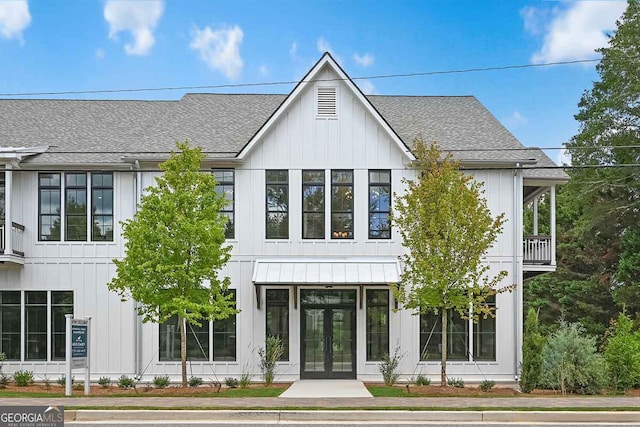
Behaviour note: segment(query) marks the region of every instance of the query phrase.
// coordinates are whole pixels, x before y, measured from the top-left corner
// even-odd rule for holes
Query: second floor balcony
[[[0,262],[5,263],[24,264],[23,237],[25,227],[19,223],[13,222],[11,223],[11,227],[7,227],[5,221],[0,224]]]

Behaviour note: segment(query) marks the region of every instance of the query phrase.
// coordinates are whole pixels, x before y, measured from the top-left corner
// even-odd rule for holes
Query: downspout
[[[518,192],[519,186],[519,177],[520,163],[516,163],[513,175],[513,246],[512,273],[513,283],[516,285],[514,294],[515,302],[515,307],[514,312],[516,329],[515,344],[515,378],[518,382],[520,372],[521,362],[521,354],[522,350],[521,346],[523,334],[522,316],[521,313],[523,301],[523,291],[522,287],[519,283],[518,255],[520,251],[521,245],[520,209],[519,196]]]
[[[135,300],[134,309],[134,314],[136,319],[134,332],[135,364],[135,373],[136,377],[140,378],[142,374],[142,344],[141,340],[142,332],[142,323],[139,315],[138,314],[139,303]],[[134,162],[136,173],[134,177],[134,203],[135,201],[134,213],[138,211],[139,205],[141,200],[142,188],[142,174],[140,170],[140,165],[138,159]]]

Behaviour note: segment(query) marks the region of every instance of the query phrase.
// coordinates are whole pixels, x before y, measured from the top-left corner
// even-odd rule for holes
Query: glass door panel
[[[303,339],[304,359],[303,361],[304,365],[303,370],[307,373],[323,373],[326,371],[325,352],[325,309],[321,308],[304,308],[304,332]]]
[[[331,322],[332,343],[331,362],[331,371],[334,373],[351,373],[355,370],[353,365],[354,361],[353,347],[354,341],[353,309],[335,308],[332,309]]]

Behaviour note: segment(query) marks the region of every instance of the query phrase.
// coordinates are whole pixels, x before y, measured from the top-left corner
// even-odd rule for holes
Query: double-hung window
[[[289,236],[289,202],[288,179],[288,170],[266,170],[266,239],[287,239]]]
[[[266,289],[266,337],[273,336],[279,337],[283,345],[283,354],[280,360],[289,361],[289,289]]]
[[[354,223],[354,214],[353,170],[331,170],[331,239],[353,239]]]
[[[302,237],[305,239],[325,239],[325,170],[302,170],[302,195],[303,199],[302,204]]]
[[[221,210],[222,214],[227,217],[226,231],[225,236],[228,239],[233,239],[235,236],[235,211],[235,190],[234,169],[214,169],[213,172],[216,182],[216,192],[225,196],[227,203]]]
[[[485,319],[481,315],[477,323],[473,324],[474,332],[473,338],[474,356],[474,360],[485,360],[492,361],[496,360],[496,321],[495,317],[489,316]],[[495,307],[495,295],[487,299],[487,304],[491,307]]]
[[[39,241],[87,241],[89,235],[92,241],[113,241],[114,214],[113,209],[113,174],[109,172],[102,172],[88,173],[83,172],[51,173],[38,174],[39,190]],[[91,183],[91,193],[88,192],[89,179]],[[91,206],[91,213],[88,212],[88,206]],[[64,205],[62,201],[62,194],[64,194]]]
[[[436,315],[432,312],[420,314],[420,360],[440,360],[442,351],[441,344],[442,333],[441,312]],[[449,309],[447,319],[447,356],[448,360],[468,360],[469,324],[469,320],[464,318],[456,311]]]
[[[391,174],[390,170],[371,170],[369,173],[369,239],[391,239],[389,217],[391,206]]]

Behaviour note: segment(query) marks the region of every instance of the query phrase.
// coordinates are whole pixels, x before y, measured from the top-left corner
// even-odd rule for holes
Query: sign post
[[[72,393],[72,369],[85,368],[85,374],[84,395],[90,395],[90,371],[89,352],[90,334],[91,316],[84,319],[74,319],[72,314],[66,314],[66,361],[67,363],[65,385],[65,395],[70,396]]]

